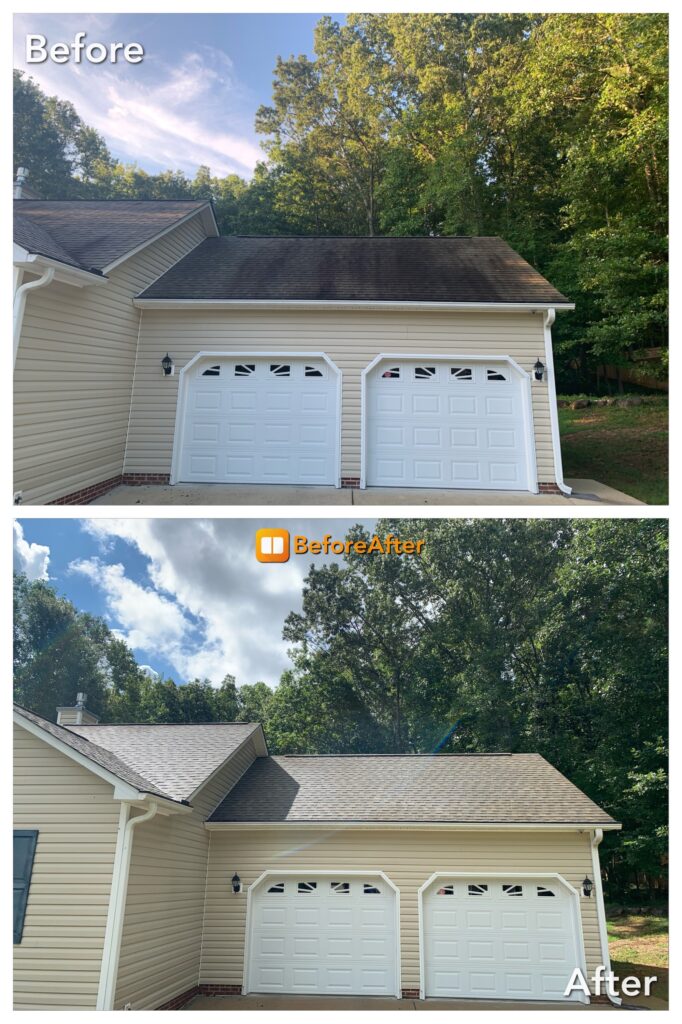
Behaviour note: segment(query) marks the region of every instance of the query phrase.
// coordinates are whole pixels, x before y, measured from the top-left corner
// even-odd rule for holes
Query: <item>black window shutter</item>
[[[34,858],[38,835],[38,830],[15,830],[13,836],[13,856],[14,860],[13,883],[13,895],[14,913],[13,918],[14,944],[21,942]]]

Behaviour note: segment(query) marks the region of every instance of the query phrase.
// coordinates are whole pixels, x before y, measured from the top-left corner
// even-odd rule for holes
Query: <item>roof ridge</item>
[[[198,725],[202,726],[215,725],[246,725],[255,726],[261,723],[255,722],[222,721],[220,722],[180,722],[132,723],[111,723],[107,722],[91,723],[84,723],[78,726],[79,728],[122,727],[168,727],[175,726],[180,727]]]
[[[527,756],[543,756],[535,752],[521,752],[517,753],[507,752],[462,752],[458,753],[450,752],[425,752],[421,753],[407,753],[403,754],[387,753],[377,753],[357,754],[353,753],[323,754],[294,754],[270,755],[270,760],[281,760],[297,758],[301,759],[306,758],[314,759],[329,758],[356,758],[360,759],[379,758],[391,758],[398,759],[402,758],[441,757],[504,757]]]

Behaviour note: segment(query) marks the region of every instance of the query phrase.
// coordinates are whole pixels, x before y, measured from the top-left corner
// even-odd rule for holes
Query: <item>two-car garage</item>
[[[422,992],[425,997],[499,1000],[560,1001],[575,969],[584,965],[577,893],[561,877],[517,875],[484,877],[474,875],[434,876],[425,882],[418,894],[421,941]],[[249,892],[246,992],[389,996],[400,995],[400,893],[385,874],[303,873],[298,875],[267,873]]]
[[[172,482],[313,485],[339,486],[342,478],[354,476],[343,468],[342,438],[349,447],[360,443],[360,481],[367,486],[518,490],[537,490],[529,376],[509,357],[443,356],[406,357],[378,356],[360,373],[360,402],[344,397],[344,376],[335,362],[322,353],[239,354],[206,353],[192,360],[182,372],[173,459]]]

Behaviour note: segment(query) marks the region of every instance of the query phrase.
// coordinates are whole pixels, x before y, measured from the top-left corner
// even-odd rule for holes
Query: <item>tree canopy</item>
[[[15,166],[28,166],[33,186],[45,197],[158,198],[211,197],[223,233],[282,234],[501,235],[576,303],[576,312],[562,315],[555,328],[560,379],[573,387],[601,363],[623,364],[634,351],[667,348],[667,275],[668,17],[661,13],[425,14],[350,14],[343,25],[324,15],[314,31],[314,56],[277,58],[271,103],[258,109],[254,127],[263,136],[264,159],[248,182],[233,174],[220,178],[201,166],[193,179],[173,169],[154,175],[112,159],[100,135],[82,123],[72,105],[48,96],[20,72],[15,73]]]

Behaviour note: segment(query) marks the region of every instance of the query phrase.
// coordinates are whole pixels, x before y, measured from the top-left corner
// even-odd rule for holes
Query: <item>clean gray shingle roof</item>
[[[66,201],[22,200],[14,202],[15,219],[14,232],[15,241],[30,252],[46,256],[87,271],[98,271],[154,237],[162,231],[178,222],[192,212],[208,205],[206,200],[119,200],[97,201],[82,200]]]
[[[16,704],[14,708],[17,713],[111,773],[123,781],[145,793],[174,799],[169,793],[161,789],[109,750],[67,728],[51,722]]]
[[[473,302],[562,304],[568,301],[502,239],[493,237],[276,237],[228,236],[206,239],[143,292],[140,298],[213,299]]]
[[[214,822],[371,822],[552,823],[612,824],[614,820],[538,754],[502,754],[498,755],[465,755],[269,757],[257,759],[208,820]]]
[[[115,725],[93,725],[69,726],[67,730],[106,749],[175,800],[187,800],[198,786],[207,779],[240,744],[259,729],[258,723],[209,723],[203,724]]]

